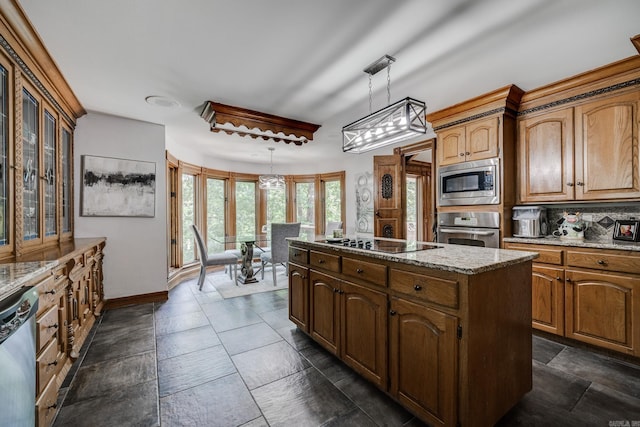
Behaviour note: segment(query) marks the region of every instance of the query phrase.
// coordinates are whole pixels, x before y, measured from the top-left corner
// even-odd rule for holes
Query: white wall
[[[165,126],[96,113],[90,113],[78,119],[74,143],[74,156],[75,238],[103,236],[107,238],[104,254],[104,284],[105,298],[110,299],[157,292],[167,290],[167,231],[165,153]],[[88,155],[154,162],[156,167],[155,218],[120,217],[80,217],[81,157],[84,155]]]

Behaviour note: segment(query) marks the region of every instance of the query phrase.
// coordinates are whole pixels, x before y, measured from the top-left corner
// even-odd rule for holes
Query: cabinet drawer
[[[51,379],[46,386],[44,390],[40,395],[36,402],[36,409],[37,427],[46,427],[51,425],[56,413],[57,401],[57,387],[55,379]]]
[[[305,249],[295,248],[297,247],[289,247],[289,261],[301,264],[308,264],[309,251]]]
[[[640,256],[624,255],[617,255],[604,253],[575,251],[567,250],[567,265],[574,267],[579,267],[611,271],[630,273],[636,273],[640,272]]]
[[[533,261],[536,263],[541,263],[559,265],[563,265],[563,249],[551,249],[541,248],[538,246],[520,245],[508,243],[504,245],[506,249],[515,250],[519,250],[533,252],[537,252],[540,256]]]
[[[334,272],[340,272],[340,256],[328,254],[323,252],[314,251],[312,250],[309,255],[309,261],[312,266],[327,270]]]
[[[343,257],[342,262],[342,272],[344,275],[365,280],[379,286],[386,286],[387,272],[387,267],[384,265],[354,259],[346,257]]]
[[[39,355],[36,360],[37,386],[36,394],[39,395],[56,372],[58,361],[57,362],[58,354],[58,348],[56,340],[51,340],[45,348]]]
[[[47,311],[37,318],[36,323],[37,352],[39,351],[45,346],[52,336],[56,334],[58,330],[58,306],[55,305],[50,307]]]
[[[56,284],[58,284],[62,282],[67,279],[67,275],[66,266],[62,266],[53,270],[53,279]]]
[[[39,296],[38,309],[37,314],[39,315],[48,309],[52,305],[56,304],[57,298],[55,287],[54,275],[49,274],[46,278],[37,284],[37,288]]]
[[[434,303],[453,308],[458,308],[459,300],[459,291],[458,282],[410,272],[394,269],[390,270],[389,287],[393,290],[419,298]]]

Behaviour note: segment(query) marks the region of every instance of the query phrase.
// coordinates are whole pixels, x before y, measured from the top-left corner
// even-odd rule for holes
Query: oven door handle
[[[486,236],[490,236],[495,234],[495,231],[471,231],[459,229],[449,229],[441,228],[439,231],[443,233],[451,233],[466,234],[473,235]]]

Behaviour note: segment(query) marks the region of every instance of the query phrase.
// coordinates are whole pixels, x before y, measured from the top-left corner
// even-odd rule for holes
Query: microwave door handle
[[[446,229],[442,228],[441,227],[440,232],[445,233],[450,233],[467,234],[471,235],[488,236],[494,235],[496,233],[493,231],[473,231],[454,229]]]

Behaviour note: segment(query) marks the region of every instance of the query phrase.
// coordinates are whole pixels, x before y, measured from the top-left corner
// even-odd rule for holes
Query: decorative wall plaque
[[[391,175],[387,173],[382,176],[381,181],[381,193],[383,199],[391,199],[393,196],[393,178]]]

